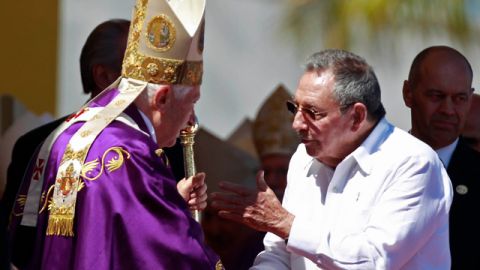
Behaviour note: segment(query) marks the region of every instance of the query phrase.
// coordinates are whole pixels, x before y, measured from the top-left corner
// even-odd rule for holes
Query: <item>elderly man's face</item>
[[[404,97],[405,103],[411,110],[412,128],[411,133],[435,149],[442,148],[452,143],[460,134],[466,119],[470,104],[471,95],[472,91],[471,86],[471,76],[465,63],[447,54],[439,54],[432,53],[424,61],[420,69],[416,82],[413,86],[411,82],[405,82],[404,89]]]
[[[156,129],[157,141],[160,147],[169,147],[174,145],[178,136],[179,136],[181,130],[185,128],[189,124],[193,124],[195,119],[194,106],[200,97],[200,86],[192,86],[184,96],[177,98],[173,92],[176,89],[172,87],[167,100],[166,107],[160,120],[160,124],[155,125]]]
[[[332,91],[334,87],[334,76],[328,69],[317,73],[316,71],[306,72],[301,78],[294,99],[298,109],[295,115],[292,127],[296,130],[306,148],[308,154],[331,167],[335,167],[345,156],[349,154],[352,136],[350,132],[350,127],[352,122],[349,116],[341,113],[339,103],[332,97]]]

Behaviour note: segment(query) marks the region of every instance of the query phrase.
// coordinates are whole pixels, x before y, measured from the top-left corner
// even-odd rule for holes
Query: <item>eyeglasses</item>
[[[304,114],[311,120],[318,120],[326,116],[326,112],[319,112],[314,109],[308,108],[303,107],[295,102],[290,100],[289,99],[286,103],[287,108],[294,116],[299,111],[300,111]]]
[[[319,112],[314,109],[310,108],[306,108],[299,105],[296,102],[289,100],[286,103],[288,111],[290,111],[294,116],[299,111],[300,111],[305,115],[312,121],[314,121],[319,120],[323,118],[327,115],[327,111]],[[340,107],[340,110],[344,110],[352,106],[355,102],[353,102],[346,105]]]

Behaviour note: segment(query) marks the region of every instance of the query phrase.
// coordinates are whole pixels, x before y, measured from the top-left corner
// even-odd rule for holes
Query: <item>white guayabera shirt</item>
[[[301,144],[292,158],[288,174],[288,183],[283,202],[283,206],[295,216],[287,246],[284,240],[270,233],[264,238],[265,250],[257,256],[253,269],[423,269],[450,269],[450,262],[448,223],[448,214],[452,200],[452,188],[446,172],[436,153],[427,145],[382,119],[365,141],[333,170],[314,159],[306,153],[305,146]]]

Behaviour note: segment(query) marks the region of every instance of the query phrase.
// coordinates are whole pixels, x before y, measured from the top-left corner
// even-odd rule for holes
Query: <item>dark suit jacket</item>
[[[452,183],[454,194],[453,202],[450,211],[450,246],[452,258],[452,269],[479,269],[480,259],[479,253],[480,249],[480,221],[479,217],[480,211],[480,153],[473,150],[466,144],[463,138],[460,139],[450,161],[447,171]]]
[[[5,214],[6,210],[4,209],[2,205],[0,205],[0,214],[2,218],[0,218],[0,269],[9,269],[9,255],[10,255],[7,248],[7,236],[6,232],[7,220],[2,217],[7,216],[9,215]]]
[[[30,160],[39,147],[52,131],[62,123],[65,119],[65,117],[48,123],[30,131],[20,137],[15,144],[12,151],[11,163],[9,165],[7,172],[7,181],[4,196],[2,200],[7,210],[11,211],[17,192],[19,188],[25,172],[29,164]]]
[[[2,202],[4,209],[6,209],[4,216],[0,217],[5,220],[9,220],[9,215],[13,206],[15,199],[23,178],[24,174],[27,169],[31,159],[37,150],[52,131],[64,121],[66,117],[51,122],[30,131],[20,137],[16,142],[13,148],[11,162],[7,171],[7,183]],[[33,244],[24,245],[34,239],[35,232],[35,228],[22,226],[20,227],[18,233],[19,236],[17,241],[11,245],[12,256],[11,260],[18,266],[20,267],[24,266],[23,262],[30,257],[33,250]]]

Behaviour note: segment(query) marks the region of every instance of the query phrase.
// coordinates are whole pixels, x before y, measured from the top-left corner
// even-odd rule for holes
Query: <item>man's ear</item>
[[[362,103],[356,102],[358,103],[353,104],[352,107],[351,111],[353,122],[352,126],[352,130],[355,131],[359,129],[363,122],[367,120],[367,110],[366,106]]]
[[[405,80],[403,86],[403,90],[402,90],[404,102],[407,107],[411,108],[412,100],[412,91],[410,82],[407,80]]]
[[[150,102],[151,107],[155,110],[164,111],[165,107],[165,106],[169,100],[169,95],[172,90],[172,89],[170,85],[161,85],[154,95]]]

